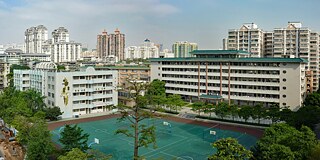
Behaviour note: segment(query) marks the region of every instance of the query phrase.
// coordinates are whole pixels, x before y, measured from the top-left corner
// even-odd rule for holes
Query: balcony
[[[279,103],[279,99],[277,98],[272,98],[256,97],[242,96],[238,96],[232,95],[230,97],[231,100],[236,100],[249,101],[264,102],[275,103]],[[224,95],[223,98],[228,98],[228,96]]]
[[[166,93],[175,94],[185,95],[192,96],[198,96],[198,92],[190,92],[182,91],[170,90],[166,90]]]
[[[241,77],[256,78],[279,78],[279,75],[267,74],[252,74],[236,73],[231,73],[231,75],[230,73],[231,77]]]

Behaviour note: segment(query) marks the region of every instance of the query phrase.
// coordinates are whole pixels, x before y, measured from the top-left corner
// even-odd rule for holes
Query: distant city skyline
[[[0,26],[0,44],[15,43],[24,44],[24,31],[31,26],[43,25],[47,27],[49,32],[58,27],[64,27],[68,29],[74,40],[81,43],[91,49],[96,48],[96,36],[104,30],[111,33],[117,28],[126,35],[126,46],[138,45],[147,38],[154,42],[163,44],[165,48],[171,49],[171,45],[177,41],[186,41],[198,43],[199,49],[222,49],[222,39],[227,37],[228,29],[238,29],[244,23],[254,23],[266,31],[271,31],[273,28],[286,27],[288,21],[298,21],[302,22],[303,27],[308,27],[314,31],[320,31],[320,21],[317,21],[318,17],[318,11],[317,6],[320,6],[320,1],[316,0],[240,0],[174,0],[120,0],[94,0],[90,1],[84,0],[57,0],[53,1],[45,0],[0,0],[0,17],[1,21]]]

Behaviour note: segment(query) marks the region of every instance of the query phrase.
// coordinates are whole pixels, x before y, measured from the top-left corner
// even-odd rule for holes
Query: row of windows
[[[275,83],[279,83],[280,81],[279,79],[275,78],[258,78],[240,77],[230,77],[231,82],[232,81],[255,82],[262,82]],[[198,79],[199,77],[198,75],[185,75],[167,74],[163,74],[162,77],[174,78],[181,79]],[[220,80],[220,76],[208,76],[208,80]],[[228,80],[228,77],[223,75],[222,80]],[[200,78],[201,80],[206,79],[207,79],[206,76],[200,76]]]
[[[266,90],[279,91],[280,89],[280,87],[278,86],[268,86],[250,85],[242,85],[230,84],[230,88],[239,89],[244,89],[261,90]],[[194,86],[198,86],[198,83],[196,82],[191,82],[173,81],[166,81],[165,80],[166,84],[171,84],[186,85],[186,89],[187,88],[191,85]],[[208,83],[208,87],[220,87],[220,83]],[[223,89],[224,88],[228,88],[228,84],[222,84]],[[200,86],[206,86],[206,83],[200,83]]]
[[[73,96],[86,96],[99,95],[103,95],[110,94],[113,92],[110,90],[106,91],[101,91],[87,92],[83,92],[73,93]]]
[[[96,102],[112,102],[112,97],[108,98],[104,98],[92,100],[87,100],[73,101],[73,104],[92,104]]]
[[[279,99],[280,97],[279,95],[275,94],[265,94],[251,93],[235,92],[231,92],[230,95],[233,96],[249,97],[262,98],[270,98]],[[181,88],[170,87],[166,87],[166,90],[171,91],[188,92],[193,93],[197,93],[198,91],[197,89]],[[218,91],[208,90],[208,94],[213,94],[211,95],[220,94],[220,92]],[[206,90],[200,90],[200,94],[206,94]],[[222,91],[222,95],[228,95],[228,92],[226,91]]]
[[[104,87],[113,86],[112,83],[113,82],[108,82],[106,83],[102,83],[88,84],[73,84],[73,88],[76,89],[81,88],[85,88],[100,87]]]
[[[280,72],[278,71],[272,70],[274,71],[268,70],[248,70],[234,69],[230,69],[230,73],[234,73],[251,74],[266,74],[279,75]],[[199,70],[196,68],[164,68],[163,66],[162,71],[167,71],[184,72],[198,72]],[[220,69],[208,69],[208,73],[220,73]],[[222,69],[222,73],[229,73],[229,70],[227,69]],[[200,73],[201,72],[206,72],[206,69],[200,69]],[[284,73],[286,72],[284,69]]]
[[[207,65],[205,64],[216,66],[220,65],[220,64],[224,66],[228,66],[229,63],[230,63],[231,66],[254,66],[271,67],[280,67],[280,63],[264,62],[232,62],[190,62],[180,61],[172,62],[164,61],[163,60],[162,65],[180,65],[184,66],[189,65],[199,65],[197,64],[203,65]],[[161,62],[159,61],[158,63],[160,64]],[[283,65],[285,65],[284,63]]]
[[[94,75],[90,76],[74,76],[73,79],[76,80],[84,80],[85,78],[85,80],[100,79],[112,79],[112,75]]]

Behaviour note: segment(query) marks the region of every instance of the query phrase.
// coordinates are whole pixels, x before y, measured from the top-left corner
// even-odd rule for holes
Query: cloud
[[[15,42],[23,43],[24,38],[24,32],[27,28],[41,24],[46,25],[50,33],[54,29],[60,26],[64,26],[69,30],[71,39],[85,43],[89,43],[90,46],[95,46],[96,36],[104,27],[112,31],[116,27],[123,28],[127,28],[132,31],[142,26],[142,25],[148,27],[148,22],[152,19],[158,19],[165,18],[173,14],[180,12],[180,9],[173,5],[159,0],[12,0],[8,1],[4,0],[0,0],[0,18],[2,22],[0,25],[1,28],[0,33],[0,43]]]

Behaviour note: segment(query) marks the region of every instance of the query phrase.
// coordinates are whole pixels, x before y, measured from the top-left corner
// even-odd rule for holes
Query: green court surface
[[[219,129],[219,125],[215,124],[210,127],[206,127],[202,126],[171,121],[156,118],[154,119],[148,119],[141,122],[147,125],[156,125],[157,148],[153,148],[151,144],[148,149],[141,147],[139,151],[140,156],[144,156],[148,160],[156,159],[171,160],[206,160],[208,156],[216,152],[216,150],[212,148],[211,144],[218,139],[229,137],[237,138],[240,144],[244,145],[247,149],[255,144],[257,140],[256,137],[243,133],[232,131]],[[111,159],[120,160],[127,160],[132,159],[133,151],[133,139],[119,134],[115,136],[115,131],[118,129],[130,128],[130,123],[127,121],[120,122],[115,118],[77,124],[77,125],[90,135],[88,144],[94,142],[94,138],[99,138],[99,144],[93,144],[90,146],[94,149],[100,150],[106,154],[111,154],[113,158]],[[52,131],[53,139],[57,144],[60,133],[63,128],[57,128]],[[212,131],[216,132],[215,136]]]

